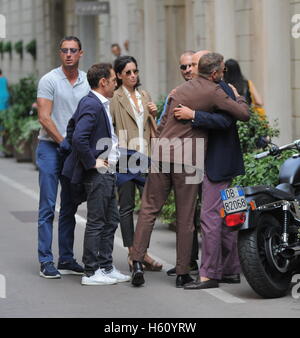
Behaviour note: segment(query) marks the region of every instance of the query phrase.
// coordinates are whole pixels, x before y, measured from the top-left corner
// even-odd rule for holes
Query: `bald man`
[[[131,255],[133,262],[132,284],[137,287],[145,283],[142,263],[148,246],[155,221],[167,198],[172,187],[174,187],[176,206],[176,250],[177,254],[176,269],[176,287],[181,288],[192,280],[189,274],[189,262],[190,262],[194,228],[193,218],[195,210],[196,199],[199,185],[195,180],[191,182],[188,178],[195,175],[186,170],[187,163],[182,163],[182,171],[178,174],[174,150],[171,146],[168,159],[159,157],[160,168],[165,168],[164,164],[168,164],[169,171],[162,170],[150,172],[145,187],[135,233],[133,249]],[[248,107],[244,99],[240,98],[236,102],[228,97],[220,87],[214,81],[222,77],[224,69],[224,58],[218,54],[212,54],[207,60],[206,68],[211,72],[212,80],[199,77],[188,81],[176,89],[176,93],[170,98],[167,111],[158,130],[158,141],[165,140],[169,141],[175,138],[182,141],[188,139],[192,141],[202,139],[206,140],[208,131],[203,128],[194,128],[192,123],[182,123],[174,117],[174,110],[180,103],[195,111],[208,111],[208,114],[213,114],[214,109],[226,110],[236,118],[246,122],[249,118],[249,112]],[[195,159],[197,150],[194,146],[189,153]],[[156,142],[158,149],[154,149],[158,155],[160,142]]]
[[[193,51],[185,51],[180,57],[180,68],[182,76],[186,82],[192,79],[192,70],[191,72],[192,66],[192,56],[196,53]]]
[[[192,73],[192,58],[195,53],[194,51],[185,51],[180,57],[179,62],[179,66],[181,73],[182,76],[185,81],[189,81],[193,78]],[[164,106],[163,110],[158,120],[157,121],[157,125],[159,125],[160,124],[162,119],[165,114],[167,108],[167,104],[169,97],[175,91],[173,90],[167,97]]]
[[[193,57],[195,53],[194,51],[185,51],[180,57],[179,62],[181,74],[184,80],[187,81],[192,80],[193,76],[192,71]],[[197,215],[195,212],[195,217],[194,221],[195,225],[195,229],[193,239],[192,252],[191,256],[190,269],[190,273],[197,275],[198,273],[198,264],[197,262],[199,258],[198,254],[199,250],[198,236],[198,232],[196,228],[197,222]],[[158,125],[159,125],[164,115],[167,108],[167,104],[169,97],[168,95],[165,104],[164,109],[161,115],[159,120],[157,121]],[[174,267],[167,271],[167,276],[176,276],[176,268]],[[199,191],[199,196],[201,196],[201,185]],[[175,90],[170,93],[171,96],[175,91]]]
[[[193,78],[197,78],[199,76],[199,72],[198,68],[199,62],[202,56],[203,56],[207,54],[212,53],[208,50],[202,50],[193,54],[191,58],[191,77]]]
[[[185,285],[184,289],[189,290],[215,288],[219,287],[219,282],[228,283],[240,283],[240,266],[237,249],[237,233],[230,231],[223,225],[223,221],[219,215],[219,211],[222,207],[222,203],[220,195],[220,191],[229,187],[234,177],[245,174],[242,153],[235,119],[230,116],[225,112],[219,112],[212,114],[200,111],[196,112],[186,107],[181,107],[174,110],[175,117],[180,120],[192,120],[193,128],[199,128],[208,130],[208,147],[205,162],[205,174],[202,186],[202,203],[200,225],[201,223],[202,243],[202,248],[200,274],[199,280]],[[201,73],[201,64],[205,69],[205,63],[203,60],[209,51],[202,51],[193,55],[192,70],[193,77],[203,77],[210,81],[218,82],[227,95],[233,98],[240,98],[235,88],[222,81],[222,77],[216,77],[212,74],[205,74]],[[199,62],[199,68],[195,65]]]

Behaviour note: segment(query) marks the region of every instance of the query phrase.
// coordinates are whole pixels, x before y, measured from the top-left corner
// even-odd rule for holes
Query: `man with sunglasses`
[[[186,51],[180,56],[179,65],[180,63],[179,67],[182,76],[185,81],[188,81],[192,79],[192,56],[193,56],[195,52],[193,51]],[[166,111],[168,99],[172,92],[171,92],[169,96],[166,99],[164,107],[162,112],[158,120],[157,119],[157,124],[159,125]]]
[[[161,146],[166,145],[176,138],[178,151],[182,141],[189,139],[193,145],[203,138],[204,149],[200,149],[196,146],[191,147],[189,154],[194,161],[201,151],[205,157],[207,142],[208,130],[200,126],[196,129],[191,121],[181,121],[183,118],[177,118],[176,108],[180,105],[188,107],[194,112],[199,111],[207,112],[208,118],[216,111],[227,111],[235,120],[248,121],[250,117],[248,106],[244,98],[238,97],[235,103],[214,80],[222,78],[224,67],[224,59],[221,54],[211,53],[203,57],[206,63],[205,76],[200,76],[181,85],[170,98],[166,113],[158,130],[157,136],[158,140],[154,145],[152,160],[157,160],[159,165],[151,169],[142,198],[141,208],[137,222],[132,253],[133,267],[132,284],[138,287],[145,283],[142,262],[146,249],[149,244],[154,223],[166,200],[172,187],[174,187],[176,206],[176,224],[177,228],[176,245],[177,260],[176,269],[176,287],[182,288],[193,281],[189,273],[194,226],[193,221],[196,201],[199,185],[197,180],[190,180],[191,171],[190,160],[184,154],[175,151],[175,146]],[[217,284],[200,282],[200,288],[208,288]],[[223,167],[225,167],[225,162],[229,162],[229,170],[231,162],[222,157]],[[181,172],[178,171],[178,163],[182,165]]]
[[[194,51],[185,51],[180,57],[179,63],[180,63],[179,69],[180,69],[182,77],[186,81],[192,80],[193,76],[192,71],[192,63],[193,57],[195,53]],[[198,274],[198,265],[197,261],[199,258],[198,254],[199,250],[198,235],[198,231],[196,228],[196,224],[197,211],[195,214],[195,229],[193,239],[193,243],[191,259],[190,266],[190,274]],[[157,123],[159,125],[166,111],[169,98],[175,91],[174,89],[166,99],[163,111]],[[167,271],[167,276],[176,276],[176,268],[174,267]],[[201,196],[201,186],[200,184],[199,192],[199,196]]]
[[[213,112],[194,111],[186,106],[174,108],[174,115],[179,120],[190,120],[193,127],[208,130],[208,144],[205,161],[205,173],[202,185],[201,226],[202,240],[200,273],[199,280],[185,285],[185,290],[196,290],[220,287],[218,282],[234,284],[240,283],[240,267],[237,249],[237,233],[229,230],[223,226],[223,221],[219,214],[222,204],[220,191],[229,187],[234,177],[245,174],[242,153],[236,123],[236,119],[229,115],[226,110]],[[227,84],[222,80],[226,69],[223,58],[214,53],[204,52],[198,52],[193,56],[192,72],[194,77],[207,81],[207,87],[211,81],[219,84],[219,90],[226,93],[228,100],[232,99],[238,101],[244,100],[233,86]],[[211,68],[212,60],[219,58],[219,67]]]
[[[38,251],[39,261],[41,265],[40,276],[49,279],[61,278],[61,274],[83,274],[83,269],[74,258],[73,252],[75,221],[75,214],[77,210],[77,206],[71,198],[71,194],[69,181],[61,175],[63,160],[62,151],[69,151],[69,144],[64,141],[68,122],[75,111],[80,100],[89,93],[90,87],[87,81],[86,74],[78,69],[80,60],[83,54],[81,43],[77,37],[71,36],[63,38],[59,46],[59,54],[61,61],[61,66],[51,71],[42,77],[38,86],[37,100],[39,121],[42,127],[39,136],[39,144],[37,148],[37,164],[39,171],[40,196],[38,222]],[[59,181],[61,185],[60,210],[58,224],[59,259],[57,270],[53,262],[52,246],[53,224]]]

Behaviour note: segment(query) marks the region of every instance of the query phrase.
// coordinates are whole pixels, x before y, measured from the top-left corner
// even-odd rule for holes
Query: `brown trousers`
[[[142,198],[141,210],[139,214],[134,238],[133,251],[131,256],[132,260],[138,261],[142,261],[149,245],[151,236],[155,221],[165,203],[172,188],[174,188],[176,205],[176,246],[177,256],[176,269],[177,275],[188,274],[193,240],[194,224],[194,215],[199,184],[186,184],[186,178],[191,178],[196,174],[178,173],[174,173],[174,167],[171,163],[170,174],[160,173],[150,173],[145,186]]]

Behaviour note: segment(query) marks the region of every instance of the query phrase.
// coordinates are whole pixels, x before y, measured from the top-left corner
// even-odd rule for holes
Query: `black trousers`
[[[133,247],[134,229],[134,222],[133,215],[135,207],[135,197],[136,187],[139,191],[141,197],[143,192],[143,187],[137,184],[133,181],[129,181],[121,185],[118,189],[119,201],[120,225],[123,242],[124,247]]]
[[[119,216],[116,197],[116,176],[113,174],[101,174],[96,170],[91,170],[86,173],[84,180],[84,185],[87,196],[87,221],[84,238],[83,258],[83,262],[85,266],[85,272],[88,276],[93,275],[95,271],[101,268],[108,270],[112,268],[113,261],[112,256],[115,232],[119,222]]]

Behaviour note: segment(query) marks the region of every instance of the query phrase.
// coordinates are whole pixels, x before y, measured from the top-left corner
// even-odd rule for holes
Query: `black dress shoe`
[[[195,280],[188,274],[184,274],[186,275],[178,275],[176,279],[176,288],[183,288],[185,285],[186,284],[193,282]]]
[[[241,283],[241,279],[239,274],[235,274],[231,275],[224,275],[221,281],[219,282],[223,283],[232,284],[237,284]]]
[[[132,280],[131,282],[133,286],[138,287],[144,284],[145,283],[142,262],[134,261],[133,262],[133,266],[132,271],[133,269],[132,276]]]
[[[196,281],[185,285],[184,288],[186,290],[198,290],[203,289],[218,288],[219,286],[219,285],[218,281],[213,279],[209,279],[209,280],[201,282],[202,281]]]
[[[168,276],[176,276],[176,267],[170,269],[166,272]]]

